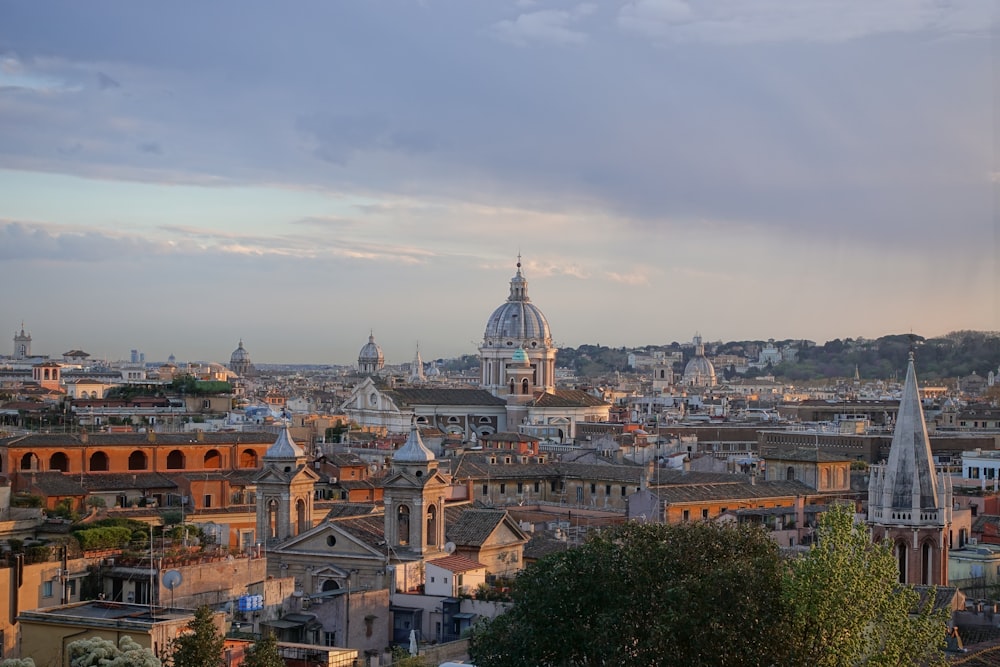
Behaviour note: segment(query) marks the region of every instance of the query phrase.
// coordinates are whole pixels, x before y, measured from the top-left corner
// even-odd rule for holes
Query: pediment
[[[367,557],[376,556],[380,558],[384,557],[383,553],[368,545],[341,528],[334,522],[325,522],[308,531],[290,539],[273,549],[271,553],[280,553],[286,555],[318,556],[331,559],[342,557],[362,556]],[[338,576],[343,576],[345,572],[329,564],[323,567],[328,567],[340,573]]]

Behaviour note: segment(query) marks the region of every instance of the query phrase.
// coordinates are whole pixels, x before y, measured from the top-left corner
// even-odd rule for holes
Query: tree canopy
[[[261,638],[252,646],[247,651],[242,663],[243,667],[285,667],[285,663],[278,651],[277,644],[277,637],[272,633],[268,632],[264,632]]]
[[[513,582],[513,607],[503,615],[475,626],[469,649],[473,662],[481,667],[512,667],[516,665],[645,667],[651,664],[697,666],[814,665],[818,667],[937,664],[942,656],[946,614],[920,605],[914,589],[896,584],[895,562],[886,546],[872,544],[865,529],[854,525],[850,509],[833,509],[819,522],[819,544],[798,559],[783,558],[776,543],[760,528],[703,522],[669,525],[629,523],[591,536],[584,545],[543,559],[523,571]]]
[[[215,613],[207,606],[202,606],[195,611],[194,618],[187,624],[188,633],[179,636],[171,642],[171,667],[219,667],[223,658],[224,638],[216,626],[214,620]]]
[[[781,592],[782,564],[777,545],[761,530],[701,522],[673,525],[629,523],[591,537],[584,545],[543,559],[520,574],[513,584],[514,606],[510,611],[476,628],[471,639],[470,654],[479,667],[503,667],[517,665],[636,665],[734,666],[771,664],[774,660],[772,628],[781,621],[783,606]]]
[[[852,509],[835,505],[819,519],[816,544],[805,557],[791,561],[784,596],[789,610],[789,625],[796,640],[791,648],[793,664],[808,664],[817,667],[846,667],[863,664],[875,666],[939,664],[943,662],[942,646],[948,614],[946,610],[933,611],[931,601],[923,601],[915,589],[898,584],[898,566],[888,544],[872,542],[866,527],[855,524]]]
[[[71,667],[161,667],[161,662],[149,649],[141,646],[128,636],[122,636],[117,646],[112,641],[95,636],[75,641],[67,646]]]

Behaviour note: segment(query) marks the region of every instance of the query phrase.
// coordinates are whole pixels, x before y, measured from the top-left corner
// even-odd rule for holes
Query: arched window
[[[300,498],[296,503],[297,534],[301,534],[309,529],[306,518],[306,504],[304,500]]]
[[[906,583],[907,559],[907,552],[908,546],[905,541],[901,540],[896,542],[895,551],[898,567],[898,581],[901,583]]]
[[[147,457],[145,453],[139,449],[130,454],[128,461],[128,470],[143,470],[147,469]]]
[[[514,381],[512,378],[510,381],[509,387],[509,391],[510,395],[515,393],[515,388]]]
[[[426,520],[426,539],[427,545],[432,546],[437,544],[436,534],[437,528],[437,507],[431,504],[428,508]]]
[[[109,459],[106,453],[98,450],[91,455],[89,463],[89,470],[93,472],[109,471]]]
[[[921,583],[924,585],[930,585],[934,583],[933,578],[933,551],[929,542],[923,542],[921,549]]]
[[[240,456],[240,468],[254,468],[258,467],[258,455],[253,449],[244,449]]]
[[[173,470],[180,470],[185,468],[185,458],[183,453],[181,450],[175,449],[168,453],[166,461],[166,468]]]
[[[831,487],[831,472],[829,468],[824,468],[822,471],[822,484],[821,488],[824,490],[829,490]]]
[[[268,514],[267,518],[268,534],[269,538],[277,538],[277,530],[278,510],[279,506],[277,500],[272,498],[268,503]]]
[[[50,458],[49,465],[49,469],[54,471],[57,470],[65,473],[69,471],[69,461],[67,455],[61,452],[56,452]]]
[[[398,544],[405,546],[410,544],[410,512],[408,506],[402,505],[398,508],[397,517],[397,532]]]
[[[218,469],[222,467],[222,458],[220,453],[218,450],[212,449],[207,452],[204,457],[204,468],[209,469]]]
[[[327,592],[341,589],[339,583],[332,579],[328,579],[324,581],[321,587],[322,592]]]
[[[522,394],[527,395],[529,392],[529,382],[527,378],[522,379]]]
[[[20,468],[22,470],[38,470],[38,457],[33,453],[30,452],[23,455],[21,459]]]
[[[795,470],[793,466],[788,466],[786,472],[786,481],[795,481]]]

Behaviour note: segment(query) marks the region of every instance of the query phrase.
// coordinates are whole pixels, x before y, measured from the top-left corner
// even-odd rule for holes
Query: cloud
[[[959,0],[955,2],[941,2],[937,0],[882,0],[878,2],[859,2],[855,0],[814,0],[804,3],[788,3],[781,0],[694,2],[679,0],[631,0],[619,10],[617,21],[621,29],[646,35],[655,39],[683,42],[710,42],[732,44],[763,42],[842,42],[874,35],[894,33],[970,33],[987,34],[991,24],[991,0]]]
[[[158,142],[152,141],[148,141],[146,142],[142,142],[137,145],[137,150],[142,153],[156,155],[163,155],[163,151],[162,147]]]
[[[588,39],[587,33],[570,27],[594,11],[595,7],[589,3],[577,5],[572,11],[558,10],[543,10],[520,14],[515,20],[502,20],[492,25],[492,32],[499,40],[523,47],[532,44],[552,44],[560,46],[574,46],[584,44]]]
[[[110,234],[99,230],[69,231],[52,226],[0,220],[0,260],[40,260],[64,262],[83,262],[87,263],[121,259],[130,255],[141,254],[159,254],[170,250],[169,245],[145,240],[138,236]]]
[[[103,72],[97,72],[98,86],[101,90],[106,90],[120,88],[121,84],[117,81]]]
[[[640,285],[648,285],[650,281],[648,270],[644,269],[639,269],[625,273],[615,272],[611,271],[606,273],[607,278],[614,282],[627,285],[639,286]]]

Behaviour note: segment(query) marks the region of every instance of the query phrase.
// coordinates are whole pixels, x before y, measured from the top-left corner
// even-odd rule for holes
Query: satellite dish
[[[453,553],[456,549],[456,545],[452,542],[448,541],[444,546],[444,551],[449,554]]]
[[[163,585],[169,590],[172,591],[182,584],[182,577],[181,572],[175,569],[171,569],[164,573],[162,581]]]

